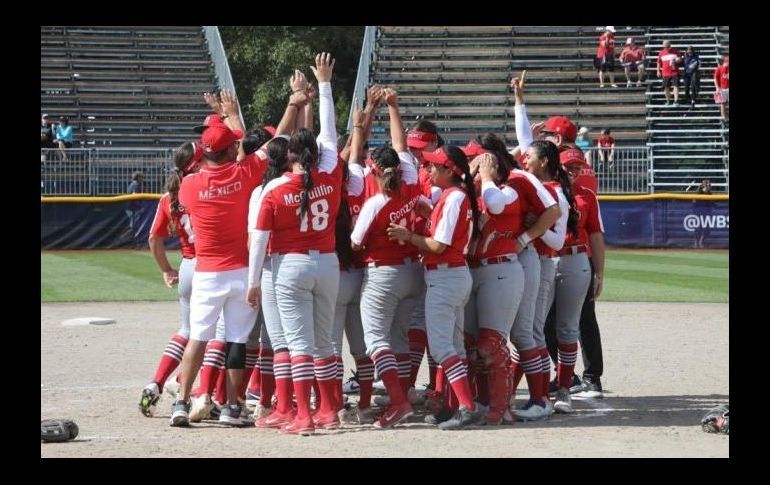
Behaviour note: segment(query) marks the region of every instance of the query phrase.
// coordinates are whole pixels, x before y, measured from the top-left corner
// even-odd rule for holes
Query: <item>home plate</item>
[[[75,326],[98,325],[107,325],[116,323],[116,320],[110,318],[98,317],[81,317],[79,318],[70,319],[62,321],[62,326]]]

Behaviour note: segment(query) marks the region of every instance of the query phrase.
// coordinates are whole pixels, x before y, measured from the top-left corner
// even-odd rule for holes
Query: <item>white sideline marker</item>
[[[62,321],[62,326],[76,326],[99,325],[107,325],[116,323],[116,320],[114,319],[102,317],[80,317]]]

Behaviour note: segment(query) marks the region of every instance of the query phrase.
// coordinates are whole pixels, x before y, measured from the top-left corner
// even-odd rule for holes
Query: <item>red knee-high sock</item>
[[[337,410],[341,410],[344,406],[343,394],[342,389],[344,374],[344,365],[343,360],[341,355],[336,355],[337,373],[336,371],[334,394],[335,402]]]
[[[180,335],[174,335],[166,346],[155,373],[153,380],[158,386],[162,390],[166,381],[171,374],[178,366],[182,358],[188,339]]]
[[[310,393],[315,377],[313,357],[310,355],[298,355],[291,358],[291,371],[295,396],[297,404],[297,419],[306,419],[310,417]]]
[[[520,366],[523,370],[526,376],[528,386],[531,400],[540,400],[542,396],[541,358],[539,349],[536,348],[520,351]]]
[[[321,394],[319,385],[316,378],[315,377],[312,383],[313,392],[316,398],[315,406],[315,410],[319,410],[322,404],[322,394]]]
[[[260,396],[260,404],[265,407],[270,407],[273,395],[276,389],[276,383],[274,373],[274,357],[273,350],[269,348],[263,347],[260,356],[261,389]]]
[[[223,340],[212,340],[208,342],[205,350],[203,364],[201,368],[198,392],[200,394],[205,393],[211,395],[217,382],[220,373],[225,367],[226,342]]]
[[[574,369],[577,357],[578,344],[576,342],[572,343],[558,343],[558,352],[559,368],[558,372],[559,388],[563,387],[570,388],[573,377]]]
[[[543,399],[549,399],[550,375],[551,360],[548,351],[546,347],[540,349],[541,370],[541,374],[543,382]]]
[[[274,360],[271,367],[274,374],[275,393],[277,402],[275,410],[279,413],[284,414],[290,411],[292,407],[293,386],[292,377],[292,360],[288,350],[275,353]]]
[[[390,403],[396,405],[402,404],[405,400],[405,395],[401,387],[399,379],[397,360],[391,349],[386,348],[380,350],[372,356],[378,374],[384,383],[390,399]]]
[[[356,371],[360,388],[359,389],[359,398],[358,405],[359,409],[365,409],[370,407],[371,403],[372,388],[374,376],[374,362],[368,357],[364,357],[356,360]]]
[[[460,405],[470,410],[475,410],[475,406],[467,375],[467,370],[462,360],[457,355],[453,355],[440,363],[452,388],[456,395]]]
[[[410,354],[406,353],[402,354],[397,354],[396,358],[398,370],[398,376],[402,391],[407,395],[411,380],[411,359]]]
[[[314,369],[316,381],[320,392],[321,400],[320,407],[318,409],[320,413],[325,414],[331,413],[337,411],[336,406],[335,390],[337,369],[337,357],[333,355],[326,358],[314,360]]]
[[[224,404],[228,402],[227,397],[227,369],[220,369],[217,379],[216,384],[216,388],[214,400],[220,404]]]
[[[247,391],[254,394],[260,394],[261,390],[261,358],[257,360],[257,363],[250,377],[248,384]],[[260,353],[263,351],[260,347]]]
[[[254,373],[258,363],[259,357],[259,347],[247,347],[246,352],[245,366],[244,373],[239,391],[238,396],[245,399],[245,394],[252,375]]]
[[[409,342],[411,367],[410,372],[410,387],[414,387],[416,382],[417,375],[427,346],[427,335],[424,329],[420,328],[410,328],[408,331],[408,338]]]

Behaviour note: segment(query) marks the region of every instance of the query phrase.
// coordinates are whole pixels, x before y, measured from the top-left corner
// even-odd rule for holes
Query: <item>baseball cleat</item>
[[[140,412],[147,417],[153,417],[156,406],[160,398],[161,392],[158,386],[155,382],[152,382],[143,389],[139,405]]]

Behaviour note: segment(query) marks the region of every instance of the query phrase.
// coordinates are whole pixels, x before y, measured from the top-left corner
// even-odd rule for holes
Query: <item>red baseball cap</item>
[[[470,140],[465,147],[461,148],[467,157],[473,157],[487,152],[487,150],[482,147],[476,140]]]
[[[270,125],[265,125],[263,128],[273,137],[275,137],[276,132],[276,128]]]
[[[204,152],[209,153],[218,152],[227,148],[235,142],[243,138],[243,133],[238,130],[230,130],[227,126],[222,124],[208,127],[202,134],[200,142]]]
[[[566,141],[574,142],[577,136],[578,128],[573,122],[566,117],[562,116],[555,116],[547,119],[543,128],[543,131],[545,131],[561,135]]]
[[[224,122],[221,116],[215,113],[214,113],[207,116],[204,120],[203,124],[193,128],[193,131],[197,133],[203,133],[208,127],[213,126],[220,125],[224,125]]]
[[[437,142],[437,134],[431,133],[415,130],[410,130],[407,135],[407,146],[412,148],[419,149],[423,149],[427,147],[430,143]]]
[[[588,166],[583,153],[579,148],[574,147],[570,147],[560,152],[560,163],[563,165],[573,164],[577,163],[583,166]]]
[[[424,160],[429,163],[443,166],[452,170],[457,176],[461,177],[463,176],[463,172],[461,168],[456,166],[452,160],[448,156],[443,147],[442,147],[432,152],[422,152]]]

